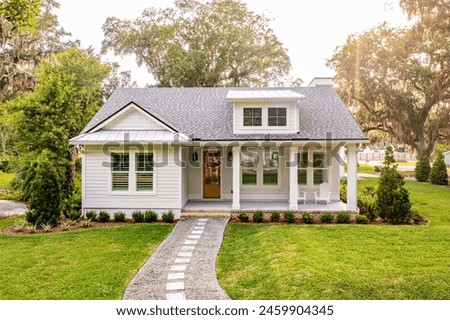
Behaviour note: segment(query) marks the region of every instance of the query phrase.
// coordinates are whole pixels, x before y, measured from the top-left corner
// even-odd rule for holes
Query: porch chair
[[[325,201],[327,205],[331,203],[331,193],[329,185],[327,182],[325,182],[319,185],[319,192],[314,192],[316,206],[318,201]]]
[[[299,191],[298,201],[302,201],[304,205],[305,203],[306,205],[306,201],[307,193],[309,192]]]

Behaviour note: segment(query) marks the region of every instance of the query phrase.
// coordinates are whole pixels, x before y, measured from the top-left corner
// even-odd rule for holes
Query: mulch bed
[[[14,230],[15,225],[8,226],[2,230],[3,233],[10,236],[30,236],[40,234],[45,234],[60,233],[69,232],[77,230],[83,230],[92,229],[116,227],[128,225],[137,224],[131,220],[127,220],[124,222],[116,222],[112,221],[108,222],[91,222],[90,227],[83,227],[80,222],[77,222],[68,229],[70,230],[63,230],[62,226],[58,224],[58,225],[52,228],[48,233],[41,229],[36,229],[34,233],[32,233],[28,230],[26,228],[22,231],[18,231]],[[163,222],[154,222],[151,224],[166,224]]]

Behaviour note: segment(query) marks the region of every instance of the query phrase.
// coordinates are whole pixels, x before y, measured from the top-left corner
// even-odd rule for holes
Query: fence
[[[373,152],[367,153],[363,152],[359,152],[358,155],[358,160],[361,161],[384,161],[384,152]],[[416,157],[412,154],[408,152],[394,152],[394,157],[396,161],[417,161]]]

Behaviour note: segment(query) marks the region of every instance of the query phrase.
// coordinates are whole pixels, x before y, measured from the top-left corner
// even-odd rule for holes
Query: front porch
[[[197,212],[228,212],[237,211],[232,208],[233,204],[231,200],[218,200],[214,201],[189,201],[182,209],[182,213]],[[258,210],[267,211],[285,211],[289,210],[289,205],[288,201],[240,201],[240,207],[239,211],[254,211]],[[333,201],[329,204],[321,203],[316,204],[312,202],[305,202],[307,204],[299,203],[297,211],[304,212],[332,212],[347,211],[348,209],[347,204],[339,201]]]

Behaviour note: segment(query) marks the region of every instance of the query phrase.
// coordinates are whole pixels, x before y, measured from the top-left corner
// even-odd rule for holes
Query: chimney
[[[333,82],[331,77],[315,77],[309,84],[309,86],[313,87],[318,86],[333,86]]]

